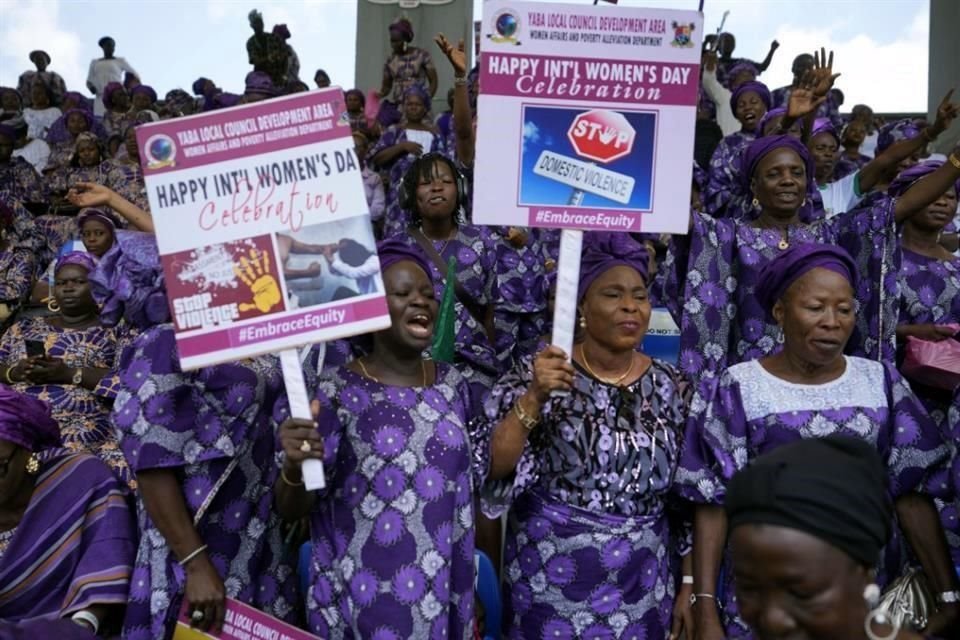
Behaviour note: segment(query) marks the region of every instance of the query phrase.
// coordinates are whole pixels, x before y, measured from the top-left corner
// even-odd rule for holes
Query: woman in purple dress
[[[0,385],[0,564],[0,620],[8,622],[67,619],[95,634],[110,637],[118,630],[128,592],[136,542],[136,526],[127,501],[130,495],[99,460],[86,454],[75,454],[60,449],[59,428],[42,401]],[[62,637],[27,633],[11,637],[36,638]],[[1,629],[0,637],[11,638]]]
[[[0,191],[0,327],[2,327],[29,297],[37,269],[36,254],[44,244],[43,238],[37,233],[32,216],[10,191]]]
[[[435,96],[438,84],[437,75],[430,53],[425,49],[410,45],[414,38],[414,32],[410,21],[405,18],[399,18],[390,25],[389,30],[391,54],[384,64],[381,88],[377,95],[382,100],[377,118],[381,126],[388,127],[397,124],[401,119],[403,106],[408,90],[414,88],[425,97],[427,105],[426,113],[429,113],[429,100]]]
[[[704,201],[707,212],[714,216],[721,217],[725,215],[726,208],[737,191],[736,187],[739,177],[737,170],[739,159],[742,152],[757,136],[757,126],[771,105],[770,90],[762,83],[754,81],[744,83],[731,93],[730,105],[735,117],[741,124],[741,130],[725,137],[716,148],[710,160],[709,177]]]
[[[856,118],[845,124],[840,133],[840,148],[834,175],[834,179],[838,180],[862,167],[869,162],[872,158],[860,152],[860,148],[863,143],[867,133],[867,125],[861,120]]]
[[[387,207],[384,222],[384,236],[388,237],[405,231],[411,219],[401,202],[402,198],[400,194],[404,177],[420,156],[427,154],[445,152],[445,144],[437,129],[427,117],[430,106],[430,97],[418,87],[413,86],[404,94],[403,105],[405,117],[403,121],[387,129],[369,152],[368,162],[376,170],[389,172],[389,182],[387,186]]]
[[[411,245],[419,245],[427,257],[437,297],[442,299],[446,285],[447,265],[451,259],[456,261],[455,302],[456,317],[454,322],[455,346],[455,363],[474,389],[476,397],[481,397],[491,386],[500,369],[501,358],[496,351],[496,334],[493,315],[495,302],[500,298],[497,277],[497,252],[495,243],[487,228],[462,223],[466,184],[462,175],[447,157],[439,154],[428,154],[414,161],[404,178],[401,187],[401,206],[409,213],[414,223],[398,236]]]
[[[328,639],[392,638],[429,639],[471,639],[474,602],[474,487],[480,484],[487,470],[488,451],[471,430],[472,408],[468,383],[452,366],[422,358],[430,344],[438,308],[429,265],[419,249],[394,238],[378,246],[392,327],[374,334],[371,353],[320,377],[313,408],[316,421],[285,419],[279,429],[285,462],[275,488],[278,511],[291,522],[309,515],[312,543],[308,612],[310,631]],[[300,466],[305,459],[323,459],[327,486],[321,493],[305,492]]]
[[[626,234],[601,234],[585,236],[578,305],[582,340],[575,345],[571,363],[559,347],[551,346],[526,359],[498,383],[484,406],[491,435],[491,474],[481,493],[481,505],[489,518],[509,513],[505,553],[506,617],[510,638],[663,638],[680,630],[671,627],[678,570],[686,536],[667,518],[690,387],[677,369],[637,351],[652,313],[646,286],[648,251]],[[681,605],[689,599],[689,585],[684,584],[676,598]]]
[[[743,617],[759,638],[798,637],[814,640],[921,640],[921,636],[890,624],[890,617],[876,610],[880,593],[871,571],[889,535],[892,511],[885,487],[886,475],[883,462],[870,445],[852,437],[830,436],[824,439],[804,440],[789,444],[762,456],[731,479],[724,508],[730,524],[732,563]]]
[[[292,566],[286,562],[280,520],[272,508],[272,486],[278,472],[274,457],[275,434],[271,426],[271,411],[283,388],[277,360],[271,357],[256,358],[185,372],[180,368],[172,325],[162,323],[169,318],[156,245],[145,233],[133,238],[118,237],[117,245],[104,257],[98,270],[105,316],[115,323],[119,318],[145,331],[123,355],[113,416],[124,454],[139,483],[137,510],[141,538],[133,571],[123,633],[125,640],[169,638],[184,601],[194,624],[204,629],[219,628],[224,621],[226,597],[234,598],[287,621],[294,619],[297,600]]]
[[[112,372],[118,363],[123,346],[129,343],[130,337],[124,327],[105,327],[101,325],[97,306],[92,294],[89,278],[96,266],[95,259],[87,253],[71,252],[61,257],[55,264],[51,303],[58,309],[53,315],[23,317],[10,327],[0,340],[0,370],[4,381],[21,392],[46,402],[59,425],[64,446],[71,451],[95,454],[114,471],[123,483],[134,489],[136,484],[118,444],[118,439],[110,421],[111,406],[116,394]]]
[[[843,246],[856,260],[861,278],[856,293],[860,306],[855,333],[849,344],[850,354],[893,362],[895,354],[895,330],[899,308],[897,277],[899,242],[897,225],[928,206],[960,175],[960,170],[948,164],[895,200],[883,195],[863,207],[808,225],[800,222],[799,215],[809,179],[815,174],[808,147],[788,135],[759,138],[743,153],[742,166],[761,214],[754,221],[717,219],[693,212],[691,233],[687,236],[673,236],[665,264],[665,300],[681,330],[680,368],[698,382],[713,379],[727,366],[768,355],[779,349],[780,333],[753,296],[761,268],[795,243],[819,242]],[[938,118],[929,135],[934,136],[949,121]]]
[[[937,593],[953,592],[959,585],[931,495],[946,496],[949,447],[943,436],[892,364],[843,355],[855,323],[856,266],[848,254],[835,246],[800,243],[769,262],[761,272],[754,296],[784,333],[784,349],[774,355],[733,365],[694,399],[676,482],[682,495],[697,505],[695,519],[694,607],[698,639],[751,637],[739,614],[729,569],[717,591],[727,525],[722,507],[729,478],[760,455],[794,440],[840,434],[861,439],[874,446],[885,462],[888,486],[903,532]],[[880,584],[896,577],[905,568],[899,544],[891,543],[880,565]],[[960,612],[956,603],[944,605],[929,626],[936,633]]]
[[[139,146],[136,141],[135,124],[130,124],[123,133],[123,148],[126,152],[123,157],[113,158],[106,161],[103,169],[106,174],[105,185],[144,211],[149,212],[150,210],[144,179],[140,164]]]

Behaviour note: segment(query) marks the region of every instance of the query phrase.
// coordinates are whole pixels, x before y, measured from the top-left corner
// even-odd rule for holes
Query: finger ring
[[[305,453],[309,453],[312,449],[312,448],[308,440],[303,440],[299,448],[300,451]]]
[[[191,614],[191,622],[202,622],[205,616],[202,610],[196,608]]]

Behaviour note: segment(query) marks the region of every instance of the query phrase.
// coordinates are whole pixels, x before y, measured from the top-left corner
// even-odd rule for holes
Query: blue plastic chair
[[[312,552],[312,543],[308,541],[302,544],[299,550],[298,564],[297,567],[302,597],[305,602],[308,597],[310,585],[309,580],[309,574],[310,560]]]
[[[479,550],[475,550],[476,579],[475,584],[476,594],[482,605],[485,613],[484,640],[500,640],[502,625],[502,599],[499,581],[491,560],[485,553]]]

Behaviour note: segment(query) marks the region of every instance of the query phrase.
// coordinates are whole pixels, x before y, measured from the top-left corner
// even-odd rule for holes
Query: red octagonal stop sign
[[[629,155],[632,149],[636,134],[635,130],[621,113],[607,110],[597,109],[579,114],[574,120],[568,132],[568,137],[575,150],[580,156],[600,162],[607,163]]]

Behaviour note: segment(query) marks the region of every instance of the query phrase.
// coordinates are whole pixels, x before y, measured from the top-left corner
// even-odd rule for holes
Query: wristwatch
[[[74,373],[72,378],[72,382],[74,385],[78,385],[82,384],[83,376],[83,372],[82,368],[77,368]]]

